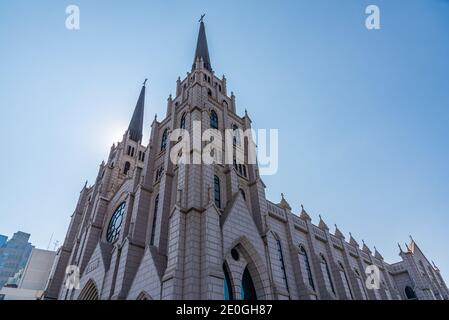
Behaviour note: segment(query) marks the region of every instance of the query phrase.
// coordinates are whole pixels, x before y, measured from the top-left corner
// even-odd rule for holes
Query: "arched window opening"
[[[415,291],[409,286],[406,286],[405,288],[405,292],[407,299],[411,300],[413,299],[417,299]]]
[[[321,261],[322,259],[321,267],[323,274],[325,277],[326,286],[331,290],[334,295],[335,293],[335,289],[333,284],[331,275],[329,267],[324,255],[321,254]]]
[[[235,156],[234,156],[233,160],[233,164],[236,171],[238,171],[238,167],[237,162]]]
[[[232,127],[233,131],[233,144],[234,146],[238,144],[239,146],[240,144],[240,139],[239,130],[237,126],[237,125],[234,124]]]
[[[150,243],[150,245],[154,245],[155,233],[156,229],[157,215],[159,199],[159,194],[157,194],[156,198],[155,198],[153,214],[152,229]]]
[[[240,188],[239,190],[244,200],[246,201],[246,195],[243,189]]]
[[[207,92],[208,96],[212,96],[212,91],[209,89],[207,89]]]
[[[89,280],[82,290],[78,298],[78,300],[98,300],[99,298],[98,290],[97,290],[96,286],[92,280]]]
[[[226,264],[223,264],[224,280],[224,300],[234,300],[232,286],[229,274],[227,269]]]
[[[122,225],[124,213],[125,213],[126,202],[122,202],[116,209],[113,214],[109,222],[106,235],[106,240],[111,243],[118,239],[118,237],[120,233]]]
[[[214,129],[218,129],[218,118],[217,114],[213,109],[210,114],[210,127]]]
[[[242,278],[241,291],[241,299],[244,300],[257,300],[256,290],[255,289],[251,276],[247,267],[246,267],[243,274]]]
[[[166,149],[168,134],[168,129],[166,128],[163,133],[162,139],[161,142],[161,151],[164,151]]]
[[[144,293],[146,292],[142,292],[137,296],[136,300],[151,300],[151,299],[148,294]]]
[[[181,129],[185,129],[186,127],[186,113],[183,113],[182,117],[181,118],[180,127]]]
[[[307,279],[310,286],[314,291],[315,289],[314,282],[309,260],[308,256],[303,246],[300,246],[300,257],[302,261],[302,263],[301,265],[304,270],[306,275],[307,275]]]
[[[362,280],[360,273],[357,268],[354,268],[354,272],[356,276],[356,278],[357,284],[362,295],[363,300],[367,300],[367,295],[364,288],[365,286]]]
[[[221,196],[220,183],[220,179],[215,174],[214,179],[214,198],[215,204],[219,209],[221,206]]]
[[[340,262],[338,262],[340,269],[340,274],[342,277],[343,282],[346,293],[351,299],[354,299],[349,280],[345,271],[343,264]]]
[[[125,162],[123,173],[126,175],[127,175],[130,169],[130,162],[126,161],[128,162]]]
[[[278,253],[278,259],[280,260],[282,273],[283,275],[283,279],[286,290],[289,291],[289,289],[286,272],[285,264],[284,259],[281,242],[280,239],[276,238],[276,241]]]

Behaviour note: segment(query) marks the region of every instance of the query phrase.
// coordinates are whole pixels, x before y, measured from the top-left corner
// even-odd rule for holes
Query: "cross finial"
[[[202,23],[205,16],[205,14],[202,14],[199,20],[200,23]]]
[[[146,78],[145,79],[143,83],[143,86],[145,86],[147,81],[149,80]]]

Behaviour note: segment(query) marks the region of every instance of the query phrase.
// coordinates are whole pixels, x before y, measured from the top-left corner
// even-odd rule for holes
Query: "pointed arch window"
[[[186,127],[186,113],[184,112],[181,118],[180,127],[181,129],[185,129]]]
[[[218,129],[218,118],[217,114],[213,109],[210,114],[210,127],[214,129]]]
[[[349,298],[354,299],[349,280],[345,271],[343,264],[340,262],[338,262],[340,269],[340,274],[342,278],[345,291]]]
[[[219,177],[215,175],[214,178],[214,200],[215,204],[219,209],[221,206],[221,196],[220,181]]]
[[[322,272],[325,279],[326,286],[331,290],[333,294],[335,294],[335,290],[331,275],[330,271],[329,266],[323,254],[320,254],[322,262],[321,265]]]
[[[155,234],[156,228],[157,217],[159,198],[159,194],[157,194],[156,198],[155,198],[153,214],[152,229],[150,243],[150,245],[154,245]]]
[[[300,248],[299,252],[300,252],[301,265],[303,269],[303,273],[305,271],[306,276],[307,274],[307,280],[310,286],[313,290],[315,290],[315,286],[314,284],[313,277],[312,273],[308,256],[306,251],[304,247],[301,244]]]
[[[130,169],[130,162],[126,161],[128,162],[125,162],[123,173],[126,175],[127,175]]]
[[[119,236],[122,227],[123,217],[125,212],[126,202],[122,202],[116,209],[113,214],[109,222],[106,235],[106,240],[110,243],[111,243],[117,240]]]
[[[232,288],[232,286],[228,270],[226,265],[224,262],[223,266],[224,278],[224,300],[234,300]]]
[[[238,129],[237,125],[233,124],[232,128],[233,130],[233,144],[234,146],[239,145],[240,145],[240,138],[239,127]]]
[[[416,299],[417,299],[415,291],[409,286],[406,286],[405,288],[405,292],[407,299],[411,300]]]
[[[168,128],[166,128],[163,133],[161,143],[161,151],[164,151],[166,149],[168,134]]]
[[[243,200],[247,201],[246,200],[246,195],[243,189],[240,188],[239,190],[243,198]]]
[[[289,292],[289,288],[287,278],[285,264],[284,259],[281,242],[280,239],[276,238],[276,241],[278,253],[278,257],[280,261],[283,278],[284,284],[287,291]]]
[[[367,300],[367,295],[364,288],[365,287],[362,281],[362,279],[360,273],[357,269],[358,268],[354,268],[354,272],[356,276],[356,278],[357,284],[361,293],[363,300]]]
[[[246,267],[243,274],[242,278],[241,291],[241,299],[244,300],[257,300],[256,290],[255,289],[251,276],[247,267]]]

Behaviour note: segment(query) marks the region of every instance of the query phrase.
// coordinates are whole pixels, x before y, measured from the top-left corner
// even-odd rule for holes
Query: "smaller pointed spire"
[[[362,240],[363,245],[362,247],[362,251],[367,252],[365,253],[371,254],[371,251],[365,243],[363,239]]]
[[[339,238],[344,240],[345,238],[343,234],[339,229],[336,223],[335,225],[335,230],[334,235]]]
[[[399,242],[397,244],[401,254],[402,253],[403,253],[402,247],[401,246]]]
[[[405,246],[406,248],[408,253],[411,253],[412,252],[408,244],[406,243],[405,242]]]
[[[350,240],[349,243],[354,246],[359,247],[359,245],[352,235],[351,231],[350,233],[349,231],[350,236]]]
[[[378,260],[383,260],[383,257],[377,249],[376,246],[374,246],[375,252],[374,254],[375,258],[380,259]]]
[[[285,200],[284,195],[285,194],[281,193],[281,200],[279,204],[280,207],[284,209],[291,210],[291,207],[287,201]]]
[[[130,139],[136,142],[140,142],[142,139],[143,123],[144,111],[145,97],[145,93],[146,83],[148,79],[144,80],[142,87],[136,106],[131,120],[128,129]]]
[[[320,220],[318,226],[320,229],[325,230],[329,230],[328,226],[327,225],[322,218],[322,217],[323,216],[319,215]]]
[[[438,267],[436,265],[432,259],[431,262],[433,266],[436,271],[440,271]]]
[[[311,218],[304,208],[303,204],[301,204],[301,209],[302,209],[300,214],[300,218],[307,220],[309,220],[310,222]]]

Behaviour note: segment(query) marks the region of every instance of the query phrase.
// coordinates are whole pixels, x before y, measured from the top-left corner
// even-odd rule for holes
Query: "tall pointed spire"
[[[204,16],[204,13],[199,21],[200,23],[200,27],[197,41],[197,45],[194,59],[192,69],[194,69],[197,59],[202,59],[204,64],[204,68],[212,72],[212,68],[211,66],[208,48],[206,35],[204,22],[203,21]]]
[[[131,120],[128,129],[129,135],[131,140],[138,142],[142,140],[143,122],[144,113],[145,95],[145,87],[147,80],[145,78],[138,100]]]

